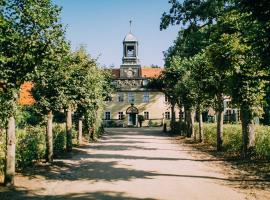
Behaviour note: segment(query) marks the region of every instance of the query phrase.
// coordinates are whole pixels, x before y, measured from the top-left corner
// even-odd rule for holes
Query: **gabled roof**
[[[127,34],[124,39],[124,42],[137,42],[138,41],[136,37],[135,37],[131,32]]]

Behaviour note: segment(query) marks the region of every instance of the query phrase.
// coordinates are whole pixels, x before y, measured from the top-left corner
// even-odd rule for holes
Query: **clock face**
[[[127,76],[130,77],[134,76],[133,75],[133,70],[131,69],[130,68],[127,72]]]

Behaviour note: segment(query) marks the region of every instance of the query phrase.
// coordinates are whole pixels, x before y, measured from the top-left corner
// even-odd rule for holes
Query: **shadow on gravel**
[[[210,179],[231,182],[242,182],[244,181],[252,183],[255,182],[269,182],[266,180],[260,179],[239,178],[223,178],[212,176],[199,176],[191,174],[175,174],[157,173],[153,171],[136,170],[126,167],[118,167],[118,162],[116,161],[105,162],[101,161],[86,161],[85,158],[102,158],[106,159],[110,158],[119,159],[137,159],[160,160],[182,160],[176,158],[154,158],[148,157],[132,156],[104,154],[94,154],[92,155],[81,152],[72,160],[77,160],[76,164],[72,163],[71,164],[64,162],[60,160],[55,162],[51,165],[37,166],[28,170],[25,170],[22,174],[29,177],[29,178],[33,178],[37,176],[41,176],[49,180],[67,180],[71,181],[80,180],[88,180],[94,182],[102,181],[111,182],[122,180],[125,181],[129,181],[133,179],[152,179],[156,176],[179,177],[187,178],[206,179]],[[189,159],[182,159],[187,160]]]
[[[270,189],[270,160],[254,160],[244,159],[239,155],[233,155],[228,152],[224,151],[220,152],[217,152],[216,149],[208,144],[197,143],[190,139],[181,138],[177,140],[183,144],[191,147],[199,152],[206,153],[203,157],[202,161],[222,161],[230,165],[234,169],[238,169],[233,171],[232,176],[242,180],[240,184],[234,185],[240,188],[251,188]],[[191,152],[191,154],[195,154]],[[229,171],[226,173],[230,173]]]
[[[52,200],[50,199],[59,200],[64,200],[68,199],[73,200],[156,200],[158,199],[146,198],[139,198],[128,196],[127,194],[119,192],[106,191],[102,191],[90,193],[80,193],[64,195],[60,195],[42,196],[33,196],[31,193],[35,191],[28,191],[28,192],[22,188],[21,187],[22,190],[15,189],[9,188],[1,188],[0,186],[0,199],[3,200],[42,200]]]
[[[88,145],[86,145],[88,146],[83,148],[89,149],[102,150],[111,151],[115,151],[132,150],[157,150],[157,148],[150,148],[138,146],[132,145],[122,145],[124,144],[118,145],[113,145],[103,144],[103,142],[94,146]]]

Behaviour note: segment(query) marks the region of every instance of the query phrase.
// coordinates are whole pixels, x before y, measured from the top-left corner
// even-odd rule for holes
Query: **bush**
[[[39,160],[43,158],[44,159],[46,146],[45,145],[45,130],[38,126],[35,127],[29,126],[24,129],[17,129],[16,132],[17,137],[16,148],[16,168],[19,169],[24,168],[32,164],[34,160]]]
[[[256,129],[256,145],[255,147],[257,155],[261,158],[265,158],[270,159],[270,127],[268,126],[258,126]]]
[[[43,122],[42,116],[38,113],[36,111],[34,106],[23,106],[18,109],[16,115],[16,123],[17,127],[21,129],[25,128],[30,125],[33,126],[40,124]]]
[[[53,146],[54,156],[56,157],[65,151],[66,145],[66,135],[65,124],[55,124],[55,126],[53,128]]]
[[[242,131],[241,124],[224,124],[223,137],[223,146],[225,151],[239,153],[242,149]],[[267,126],[257,125],[255,131],[255,144],[256,156],[260,158],[266,159],[270,159],[270,126]],[[213,146],[216,146],[216,124],[211,123],[209,124],[205,123],[204,126],[204,139],[205,143],[208,143]],[[198,134],[198,124],[195,124],[195,133]]]
[[[151,127],[158,127],[162,126],[162,123],[158,122],[160,121],[149,120],[148,122],[148,126]],[[167,127],[169,127],[168,123],[169,124],[168,122],[164,122],[167,123]]]

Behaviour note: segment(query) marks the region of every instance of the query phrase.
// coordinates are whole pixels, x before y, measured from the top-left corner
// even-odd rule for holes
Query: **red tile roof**
[[[31,82],[25,82],[25,83],[21,85],[21,91],[19,97],[19,104],[22,105],[32,105],[36,102],[35,101],[31,94],[31,90],[33,86],[33,83]]]
[[[142,68],[141,71],[141,75],[142,77],[151,78],[155,78],[157,77],[162,73],[163,69],[159,68]]]
[[[159,68],[141,68],[141,76],[145,78],[153,78],[157,77],[162,73],[163,69]],[[119,78],[120,76],[120,69],[112,69],[112,74],[113,74],[115,78]]]
[[[115,78],[119,78],[120,76],[120,69],[112,69],[112,73],[114,77],[115,75]]]
[[[19,104],[24,105],[32,105],[36,102],[35,101],[30,92],[33,86],[33,83],[31,82],[25,82],[21,87],[21,91],[19,97]],[[163,69],[159,68],[141,68],[141,76],[147,78],[155,78],[157,77],[162,73]],[[119,78],[120,76],[120,69],[112,69],[112,74],[116,77],[114,78]]]

